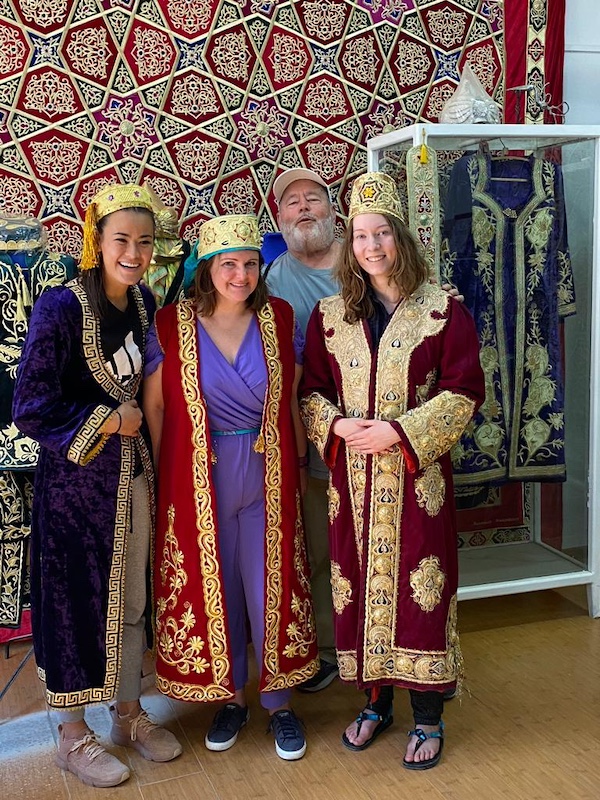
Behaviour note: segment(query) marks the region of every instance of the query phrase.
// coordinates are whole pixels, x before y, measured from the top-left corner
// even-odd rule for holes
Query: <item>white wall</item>
[[[600,0],[566,0],[565,53],[564,86],[564,98],[568,103],[570,109],[565,120],[567,124],[600,124]]]

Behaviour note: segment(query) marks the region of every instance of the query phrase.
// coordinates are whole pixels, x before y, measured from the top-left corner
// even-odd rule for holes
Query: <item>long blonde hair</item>
[[[367,290],[370,281],[368,275],[359,265],[353,250],[353,221],[349,221],[342,245],[342,251],[335,270],[335,274],[345,306],[344,320],[350,323],[369,318],[374,312],[373,304]],[[396,285],[402,296],[408,297],[429,279],[429,269],[414,237],[406,225],[395,217],[383,214],[392,231],[396,248],[396,257],[389,276],[389,284]]]

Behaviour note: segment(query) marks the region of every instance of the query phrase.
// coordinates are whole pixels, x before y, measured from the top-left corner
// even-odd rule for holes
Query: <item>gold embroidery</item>
[[[92,413],[77,432],[67,452],[67,458],[77,464],[84,466],[91,461],[104,447],[110,435],[99,433],[99,429],[113,413],[113,409],[104,405],[99,405]]]
[[[328,514],[330,523],[332,523],[338,516],[340,509],[340,495],[338,490],[330,483],[327,493],[329,502],[328,505]]]
[[[31,474],[19,473],[9,470],[0,470],[0,567],[0,626],[15,626],[19,624],[27,580],[27,555],[30,533],[30,525],[27,521],[30,517],[32,496]]]
[[[296,491],[296,515],[294,545],[294,564],[296,575],[300,585],[308,595],[310,592],[310,582],[308,574],[308,558],[306,550],[305,539],[302,518],[301,502],[300,493]]]
[[[358,667],[356,651],[343,651],[337,650],[336,654],[340,678],[345,681],[355,681],[358,676]]]
[[[312,605],[310,597],[301,600],[294,592],[292,595],[291,610],[298,620],[289,624],[285,630],[291,642],[284,647],[283,651],[283,655],[289,658],[297,656],[306,656],[309,651],[309,645],[316,639],[316,633],[313,620]]]
[[[268,302],[257,314],[267,366],[268,385],[263,414],[262,433],[264,440],[265,468],[266,546],[266,591],[264,664],[269,673],[266,680],[269,690],[291,687],[312,676],[318,667],[314,660],[300,669],[283,672],[279,662],[278,643],[282,621],[281,608],[283,593],[281,580],[282,562],[282,478],[281,471],[282,455],[278,424],[283,394],[283,377],[274,310]],[[285,656],[306,655],[310,646],[316,639],[316,629],[310,601],[292,597],[291,611],[296,617],[296,622],[289,625],[286,632],[293,641],[285,647]],[[296,518],[296,533],[302,529],[300,503],[297,497]],[[306,555],[303,549],[302,556],[306,565]]]
[[[406,158],[406,177],[408,204],[408,224],[420,245],[424,256],[429,266],[430,274],[439,280],[440,268],[440,249],[439,238],[437,234],[440,209],[437,158],[437,153],[434,149],[425,146],[427,159],[422,159],[422,146],[416,146],[407,151]]]
[[[261,432],[264,443],[265,471],[266,537],[265,545],[266,567],[266,591],[264,659],[266,667],[271,675],[275,676],[280,674],[278,650],[278,635],[281,624],[281,602],[282,598],[281,575],[282,556],[281,549],[282,526],[281,505],[281,447],[277,422],[283,389],[283,378],[273,308],[268,304],[257,314],[267,366],[268,380]]]
[[[143,376],[141,369],[128,384],[123,384],[108,368],[108,364],[102,355],[100,324],[99,320],[93,312],[84,289],[77,278],[66,284],[73,292],[81,304],[83,317],[82,332],[82,343],[84,356],[94,380],[106,391],[109,396],[121,403],[129,401],[137,395]],[[146,337],[149,324],[141,290],[138,286],[132,286],[131,289],[141,324],[143,337],[141,353],[145,352]]]
[[[323,318],[323,331],[333,330],[333,336],[325,336],[325,344],[329,353],[334,356],[340,367],[342,379],[345,416],[366,418],[369,408],[369,398],[365,388],[369,383],[371,364],[371,351],[362,324],[347,324],[343,319],[345,310],[342,298],[338,295],[320,301],[319,305]]]
[[[217,553],[216,524],[212,507],[210,479],[210,454],[206,441],[207,413],[199,382],[199,364],[195,308],[192,300],[179,302],[177,310],[179,353],[181,361],[181,382],[184,399],[192,427],[194,501],[196,510],[197,541],[204,584],[208,644],[214,685],[207,687],[199,687],[196,693],[205,699],[214,699],[232,694],[222,688],[230,671],[230,663],[227,655],[224,599]],[[169,687],[169,693],[176,697],[189,697],[190,687],[176,685],[165,682]]]
[[[438,457],[451,449],[461,436],[475,409],[474,401],[464,396],[447,391],[443,391],[423,406],[408,412],[398,420],[409,440],[418,459],[419,466],[423,468],[436,461]]]
[[[446,485],[440,464],[436,462],[425,469],[423,475],[415,480],[414,484],[416,497],[418,505],[426,511],[429,516],[433,517],[437,515],[443,506],[445,499],[445,491]]]
[[[446,628],[447,663],[449,671],[453,672],[453,679],[458,681],[458,689],[460,689],[464,676],[464,659],[459,638],[457,618],[457,596],[455,593],[450,601],[447,617]]]
[[[411,597],[415,600],[423,611],[430,612],[441,602],[443,589],[446,581],[445,575],[441,569],[440,559],[436,556],[432,556],[422,559],[419,563],[418,568],[410,572],[410,584],[413,590]]]
[[[27,271],[13,261],[9,264],[0,261],[0,306],[2,310],[0,317],[0,370],[11,382],[15,381],[24,341],[26,337],[31,308],[46,289],[63,284],[75,270],[75,262],[69,257],[41,250],[37,256],[32,257]],[[0,429],[0,470],[33,470],[38,462],[39,443],[20,432],[12,422]],[[38,244],[37,240],[31,240],[34,246]],[[7,243],[1,242],[0,250]]]
[[[202,675],[211,665],[201,654],[205,647],[205,643],[199,635],[187,636],[197,622],[191,602],[185,602],[185,609],[178,620],[166,613],[175,607],[181,590],[188,583],[188,575],[184,568],[184,554],[179,548],[179,544],[174,531],[175,514],[174,507],[170,506],[167,513],[168,525],[161,557],[160,575],[162,587],[168,586],[171,593],[167,596],[162,596],[157,600],[156,621],[156,631],[158,642],[158,655],[166,664],[177,669],[178,674],[188,675],[191,671]]]
[[[323,460],[325,456],[325,450],[329,437],[331,425],[333,424],[334,419],[340,415],[340,410],[335,406],[327,401],[320,394],[314,393],[300,401],[300,412],[302,419],[307,431],[308,438],[313,442]]]
[[[331,579],[333,606],[335,611],[338,615],[342,614],[346,606],[351,603],[352,587],[350,581],[342,576],[340,565],[337,562],[331,561]]]
[[[8,425],[0,429],[0,469],[7,471],[15,469],[23,469],[27,468],[33,470],[37,463],[39,446],[37,442],[21,433],[12,420]]]
[[[416,404],[417,406],[421,405],[427,401],[432,388],[435,384],[437,379],[437,370],[434,369],[427,374],[425,384],[416,386],[415,395]]]

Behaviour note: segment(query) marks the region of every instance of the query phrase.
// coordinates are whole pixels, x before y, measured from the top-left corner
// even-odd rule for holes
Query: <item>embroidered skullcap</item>
[[[204,260],[221,253],[239,250],[261,250],[261,236],[259,231],[257,217],[250,215],[227,215],[208,220],[201,225],[196,250],[198,260]]]
[[[98,266],[100,247],[97,224],[103,218],[114,212],[129,208],[144,208],[153,213],[152,198],[145,188],[132,184],[109,184],[101,189],[93,198],[86,211],[84,226],[82,257],[80,263],[80,270],[88,270]]]
[[[388,175],[380,172],[368,172],[356,178],[352,186],[348,222],[359,214],[383,214],[392,216],[404,222],[401,204],[396,185],[392,178]]]
[[[288,169],[278,176],[273,185],[273,193],[278,204],[280,203],[284,193],[291,184],[299,180],[306,180],[311,181],[325,188],[329,198],[329,188],[323,178],[315,172],[309,169],[303,168]]]

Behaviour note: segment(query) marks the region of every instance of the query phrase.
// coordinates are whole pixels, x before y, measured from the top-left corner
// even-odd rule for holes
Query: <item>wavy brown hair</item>
[[[212,280],[211,267],[218,253],[210,258],[199,261],[190,295],[195,300],[197,312],[202,316],[213,316],[217,303],[217,293]],[[262,271],[264,260],[261,254],[257,252],[259,260],[259,275],[256,289],[250,294],[246,301],[247,307],[258,312],[268,301],[268,290]]]
[[[354,255],[353,248],[353,221],[349,221],[342,245],[342,251],[335,270],[335,274],[345,306],[344,320],[350,323],[369,318],[374,312],[373,303],[366,289],[370,282],[368,274],[360,267]],[[406,225],[395,217],[383,215],[392,230],[396,247],[396,258],[389,276],[390,285],[396,284],[402,296],[408,297],[429,279],[429,269],[414,237]]]

